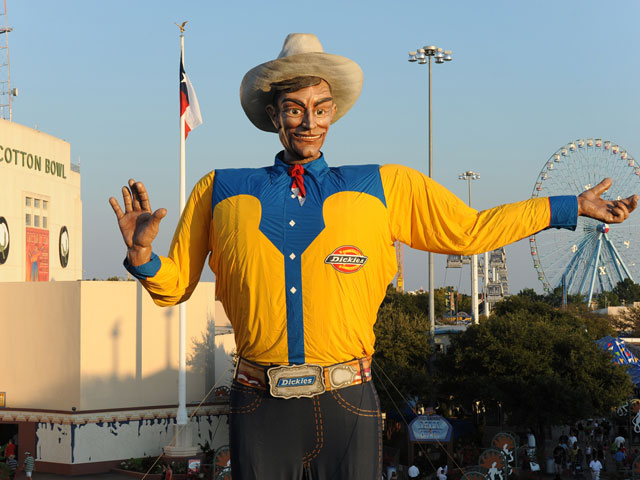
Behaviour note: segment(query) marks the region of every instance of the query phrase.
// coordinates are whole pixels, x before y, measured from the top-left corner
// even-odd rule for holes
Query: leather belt
[[[365,357],[328,366],[322,366],[310,364],[294,365],[275,365],[265,366],[253,363],[243,358],[239,358],[234,377],[239,383],[246,386],[265,390],[269,389],[272,396],[284,398],[301,397],[311,397],[327,391],[334,390],[360,384],[371,380],[371,357]]]

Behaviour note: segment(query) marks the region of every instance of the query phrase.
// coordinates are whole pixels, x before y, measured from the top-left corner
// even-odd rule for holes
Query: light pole
[[[471,255],[471,289],[472,313],[473,323],[478,324],[479,313],[478,312],[478,289],[477,280],[478,276],[477,265],[477,255]],[[471,171],[467,171],[458,175],[458,179],[468,181],[468,189],[469,199],[468,204],[471,208],[471,181],[481,178],[478,173]]]
[[[430,178],[433,178],[433,143],[432,112],[432,91],[431,74],[432,56],[437,64],[441,64],[452,60],[452,53],[450,49],[445,51],[441,48],[431,45],[409,52],[409,62],[416,62],[419,64],[428,64],[428,131],[429,169],[428,174]],[[435,332],[434,277],[434,264],[433,253],[429,251],[428,256],[429,283],[429,316],[430,332],[433,336]]]

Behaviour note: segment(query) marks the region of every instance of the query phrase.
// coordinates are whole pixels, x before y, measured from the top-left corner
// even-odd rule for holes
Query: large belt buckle
[[[323,367],[319,365],[307,364],[302,365],[284,366],[278,366],[269,368],[267,372],[270,386],[270,392],[273,397],[284,398],[295,398],[306,397],[310,398],[325,392],[325,387],[323,373]]]

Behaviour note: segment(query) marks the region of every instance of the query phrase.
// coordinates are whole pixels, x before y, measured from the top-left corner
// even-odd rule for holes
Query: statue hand
[[[611,187],[612,183],[611,178],[605,178],[602,182],[588,190],[578,196],[578,214],[608,223],[620,223],[627,219],[638,203],[638,195],[632,195],[625,199],[617,200],[604,200],[600,196]]]
[[[127,186],[122,187],[122,191],[125,209],[124,213],[114,196],[109,198],[109,202],[117,218],[119,227],[128,251],[128,260],[131,265],[137,266],[149,261],[151,256],[151,245],[158,232],[160,222],[167,212],[163,207],[152,213],[147,192],[142,182],[136,182],[130,178]]]

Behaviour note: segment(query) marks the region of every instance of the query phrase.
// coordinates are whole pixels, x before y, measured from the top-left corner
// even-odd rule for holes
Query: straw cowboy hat
[[[361,92],[364,74],[358,64],[346,57],[325,53],[318,38],[314,34],[293,33],[286,37],[282,50],[276,59],[254,67],[244,76],[240,88],[240,97],[242,106],[247,116],[257,128],[270,132],[277,132],[265,109],[266,106],[272,103],[273,95],[271,84],[301,76],[316,76],[325,80],[330,85],[334,103],[337,105],[337,111],[332,120],[332,124],[342,117],[355,103]]]

